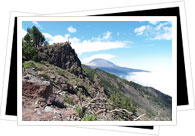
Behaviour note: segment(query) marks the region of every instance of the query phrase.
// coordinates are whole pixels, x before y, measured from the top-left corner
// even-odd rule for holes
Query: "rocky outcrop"
[[[46,101],[48,98],[52,93],[52,87],[53,87],[51,83],[48,81],[41,81],[37,79],[35,80],[27,80],[23,79],[22,82],[22,90],[23,88],[22,95],[28,97],[29,97],[33,99],[35,99],[39,97],[41,97],[45,99]]]
[[[71,47],[69,42],[64,42],[66,43],[59,43],[48,46],[41,47],[39,50],[39,58],[44,61],[48,61],[49,63],[64,69],[68,69],[71,72],[79,76],[83,76],[83,71],[81,67],[81,63],[74,49]]]

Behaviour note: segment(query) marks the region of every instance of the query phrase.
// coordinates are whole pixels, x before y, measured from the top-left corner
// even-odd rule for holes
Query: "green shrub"
[[[28,60],[32,60],[38,62],[39,60],[38,53],[38,49],[35,47],[31,45],[29,44],[31,43],[23,43],[22,48],[22,53],[23,59]]]
[[[69,97],[65,97],[64,99],[64,103],[65,102],[71,105],[74,105],[73,99]]]
[[[96,115],[92,114],[88,114],[81,120],[86,121],[97,121],[97,119]]]
[[[41,73],[41,76],[47,80],[50,80],[50,78],[48,74],[44,71]]]
[[[86,109],[84,108],[82,108],[78,106],[77,105],[75,109],[78,114],[80,118],[83,118],[85,114]]]
[[[23,67],[27,69],[30,68],[36,68],[36,67],[33,61],[28,61],[23,63]]]
[[[111,102],[115,105],[115,108],[119,108],[126,109],[129,111],[134,112],[136,112],[136,103],[134,101],[123,95],[117,91],[113,92],[113,94],[109,97],[111,98],[109,98]]]
[[[82,65],[82,67],[87,74],[90,80],[93,80],[94,78],[95,73],[96,75],[96,69],[93,69],[85,65]]]
[[[44,64],[39,63],[35,63],[35,65],[37,69],[37,70],[42,71],[44,71],[45,70],[44,65]]]
[[[64,78],[64,74],[62,70],[57,69],[56,72],[57,74],[63,76]]]

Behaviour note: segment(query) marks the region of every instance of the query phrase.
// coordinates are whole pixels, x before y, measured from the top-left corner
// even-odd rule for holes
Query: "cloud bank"
[[[112,41],[108,40],[111,38],[111,32],[107,31],[108,32],[103,33],[102,37],[94,38],[93,38],[89,40],[85,40],[81,41],[79,38],[75,37],[70,37],[70,34],[65,34],[64,36],[60,35],[58,35],[52,36],[51,34],[47,33],[43,33],[43,34],[48,40],[49,44],[57,43],[61,42],[65,42],[69,40],[71,43],[72,48],[74,48],[77,54],[80,55],[87,52],[91,52],[107,50],[111,49],[124,48],[128,48],[130,47],[126,45],[133,43],[130,41]]]
[[[175,93],[174,87],[175,85],[173,81],[174,81],[174,79],[172,75],[172,72],[170,71],[156,71],[152,72],[134,72],[125,77],[128,81],[132,81],[142,85],[145,86],[147,86],[152,87],[162,92],[171,96]]]

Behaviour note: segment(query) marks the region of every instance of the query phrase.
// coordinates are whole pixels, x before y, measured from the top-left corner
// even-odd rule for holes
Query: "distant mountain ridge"
[[[135,72],[149,72],[149,71],[138,69],[123,67],[117,65],[107,60],[102,59],[98,58],[96,59],[94,59],[88,63],[86,65],[94,69],[97,68],[107,72],[115,75],[119,77],[123,77],[122,78],[126,76],[130,73]]]

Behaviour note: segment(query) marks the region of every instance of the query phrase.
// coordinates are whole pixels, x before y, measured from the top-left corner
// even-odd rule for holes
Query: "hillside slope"
[[[165,94],[164,94],[157,90],[151,87],[145,87],[140,85],[133,82],[130,82],[124,79],[123,79],[99,69],[93,69],[85,65],[82,65],[83,69],[86,71],[92,81],[96,76],[99,77],[102,84],[105,89],[106,94],[111,98],[118,92],[124,96],[127,97],[136,105],[137,109],[136,109],[139,114],[139,112],[141,113],[145,112],[149,116],[150,120],[151,118],[155,120],[171,120],[172,101],[171,97]]]
[[[69,41],[64,43],[59,43],[39,48],[39,62],[29,61],[23,61],[23,88],[22,93],[23,109],[23,120],[44,121],[42,120],[59,121],[67,120],[76,121],[84,121],[107,120],[113,121],[114,120],[123,120],[127,121],[140,120],[171,120],[171,97],[167,96],[152,88],[148,87],[144,87],[117,77],[98,69],[93,69],[81,64],[80,60],[72,47],[71,47]]]

